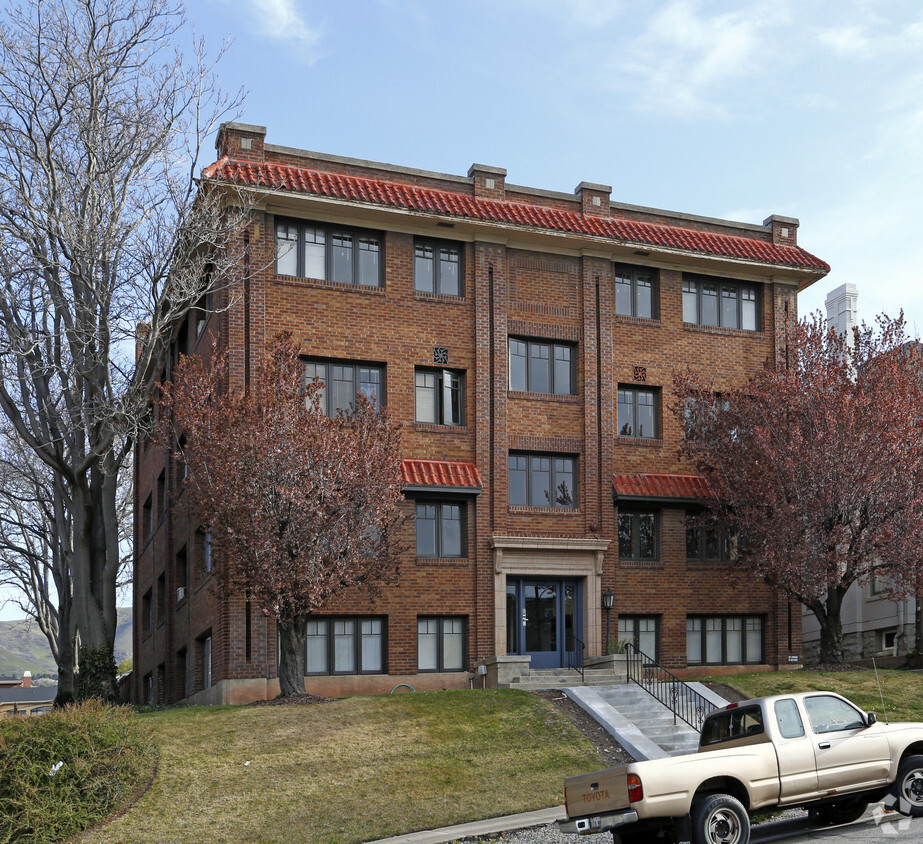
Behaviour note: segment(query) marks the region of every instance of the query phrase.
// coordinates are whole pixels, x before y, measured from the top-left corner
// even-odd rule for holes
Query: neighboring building
[[[904,657],[915,650],[915,622],[916,600],[911,598],[896,603],[885,598],[880,581],[873,577],[868,584],[854,584],[844,597],[841,610],[844,658],[851,661],[866,659],[873,657]],[[848,283],[840,286],[829,293],[825,300],[828,327],[848,336],[858,324],[858,290],[854,284]],[[820,648],[820,627],[814,613],[802,606],[804,655],[805,663],[818,663]]]
[[[0,716],[32,715],[48,711],[53,708],[54,701],[57,694],[57,685],[32,686],[31,672],[25,671],[21,681],[15,681],[15,686],[5,681],[0,681]]]
[[[703,482],[676,458],[682,431],[672,412],[672,372],[688,365],[704,368],[729,387],[739,385],[767,359],[782,356],[783,322],[796,319],[796,294],[828,272],[830,267],[797,245],[798,220],[777,216],[753,226],[612,202],[608,186],[581,182],[573,195],[508,184],[502,168],[474,164],[465,178],[265,144],[264,127],[226,123],[218,133],[218,161],[202,173],[207,182],[251,191],[259,204],[246,233],[248,279],[207,313],[195,311],[176,339],[175,352],[208,352],[213,337],[229,349],[233,386],[243,387],[273,335],[289,329],[303,350],[307,374],[324,380],[330,412],[361,390],[385,403],[404,427],[403,466],[408,524],[400,582],[372,603],[359,594],[344,595],[308,624],[308,690],[322,695],[388,691],[402,682],[419,689],[468,688],[477,666],[562,667],[572,657],[601,655],[607,642],[630,637],[677,672],[771,668],[801,662],[801,612],[734,568],[732,543],[703,530],[687,531],[686,517],[703,495]],[[155,447],[141,443],[136,454],[136,504],[134,697],[139,701],[237,702],[277,693],[275,625],[242,595],[220,602],[211,583],[222,552],[187,511],[178,467]]]

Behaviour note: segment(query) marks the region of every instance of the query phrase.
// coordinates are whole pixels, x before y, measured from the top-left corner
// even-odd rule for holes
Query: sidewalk
[[[532,827],[543,826],[566,817],[564,807],[560,806],[544,810],[466,823],[439,829],[410,833],[379,840],[370,844],[446,844],[462,839],[494,834]]]

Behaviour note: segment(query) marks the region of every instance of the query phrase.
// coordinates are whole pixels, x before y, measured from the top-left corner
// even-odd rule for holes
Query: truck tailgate
[[[621,766],[565,779],[565,803],[568,817],[574,818],[586,815],[626,809],[630,805],[628,796],[627,767]]]

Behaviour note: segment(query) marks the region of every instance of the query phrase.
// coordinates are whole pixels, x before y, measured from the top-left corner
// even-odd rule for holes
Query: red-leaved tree
[[[373,593],[396,574],[400,548],[397,538],[401,517],[400,431],[386,411],[359,394],[350,409],[335,416],[325,416],[315,398],[322,384],[305,382],[304,365],[289,335],[280,335],[273,343],[258,375],[245,392],[227,391],[227,359],[218,355],[208,371],[199,357],[184,358],[174,372],[173,382],[163,384],[164,434],[187,467],[186,487],[190,505],[214,536],[219,555],[214,572],[223,595],[244,593],[277,622],[281,657],[278,673],[282,695],[304,694],[306,621],[345,589],[364,587]],[[176,443],[185,438],[181,453]]]
[[[743,385],[731,390],[690,369],[673,377],[678,400],[672,409],[685,427],[683,454],[707,478],[716,497],[710,504],[715,519],[727,529],[739,529],[739,561],[774,587],[810,608],[821,626],[820,658],[823,663],[843,661],[841,607],[844,595],[852,585],[880,575],[892,599],[914,593],[923,576],[923,362],[918,344],[908,340],[903,319],[878,318],[876,326],[863,325],[846,338],[826,329],[818,314],[790,328],[787,360],[768,364]]]

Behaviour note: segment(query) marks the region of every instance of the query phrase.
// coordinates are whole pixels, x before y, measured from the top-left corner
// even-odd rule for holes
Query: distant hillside
[[[28,619],[13,621],[0,621],[0,678],[21,678],[24,671],[28,670],[35,676],[42,674],[56,674],[57,670],[46,639],[35,622]],[[117,633],[115,643],[115,659],[117,664],[132,654],[132,624],[130,608],[119,608]]]

